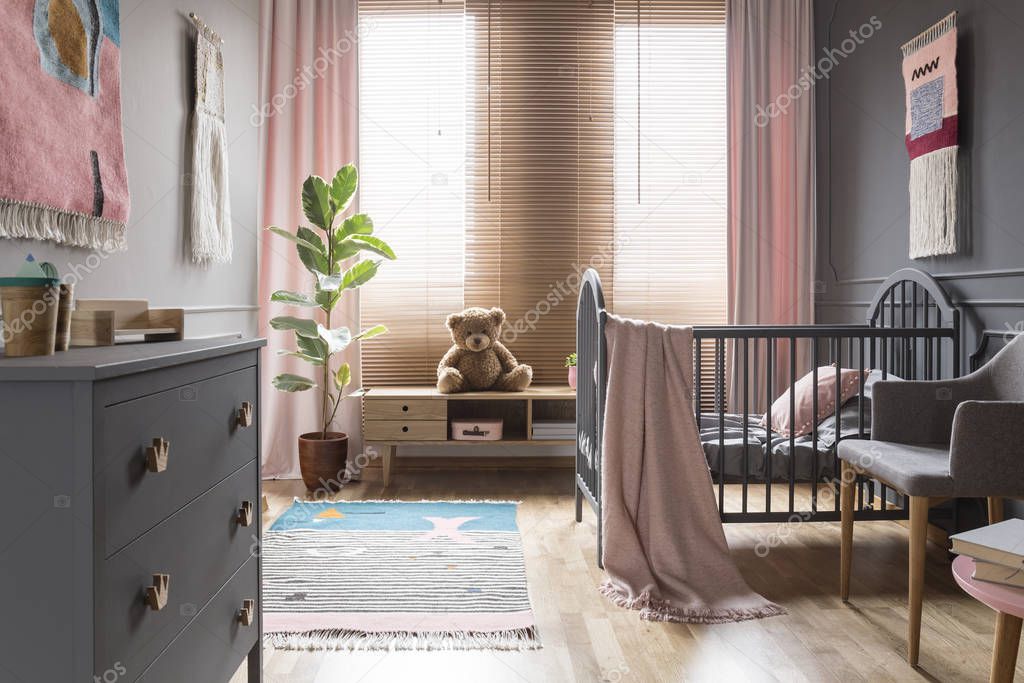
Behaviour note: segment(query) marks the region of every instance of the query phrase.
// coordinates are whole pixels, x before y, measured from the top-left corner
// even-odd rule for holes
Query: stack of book
[[[1013,518],[996,524],[951,536],[952,552],[972,557],[976,561],[973,579],[1024,588],[1024,520]]]
[[[576,436],[576,430],[575,421],[557,420],[533,420],[533,440],[575,440]]]

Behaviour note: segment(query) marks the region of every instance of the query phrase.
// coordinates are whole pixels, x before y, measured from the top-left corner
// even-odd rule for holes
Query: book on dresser
[[[1024,587],[1024,520],[1013,518],[1001,522],[951,536],[952,552],[971,557],[975,560],[975,570],[972,578],[979,580]]]
[[[5,482],[0,511],[6,522],[0,530],[0,681],[140,681],[146,683],[227,683],[247,661],[249,683],[261,681],[260,513],[259,438],[259,354],[264,340],[223,339],[162,342],[74,349],[50,357],[0,358],[0,481]]]

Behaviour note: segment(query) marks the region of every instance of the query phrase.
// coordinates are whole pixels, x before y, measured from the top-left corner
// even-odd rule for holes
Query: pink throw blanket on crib
[[[603,446],[602,483],[604,544],[603,561],[609,578],[600,590],[619,606],[640,610],[641,619],[693,623],[721,623],[780,615],[785,610],[752,591],[739,573],[729,553],[693,411],[693,328],[658,325],[609,316],[606,328],[608,355],[608,384]]]

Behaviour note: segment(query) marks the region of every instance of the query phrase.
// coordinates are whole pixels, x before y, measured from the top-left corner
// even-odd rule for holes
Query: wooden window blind
[[[359,0],[359,130],[360,210],[374,218],[377,233],[391,244],[399,259],[383,264],[376,278],[359,292],[362,322],[387,324],[391,332],[361,346],[364,381],[370,386],[436,383],[436,365],[451,343],[444,323],[446,315],[463,307],[466,86],[465,20],[463,2],[430,0]]]
[[[615,120],[615,234],[621,246],[616,256],[613,283],[616,312],[636,318],[681,324],[725,324],[727,315],[726,214],[727,193],[725,0],[635,0],[616,2],[614,98]],[[701,388],[705,408],[714,404],[714,348],[712,343],[700,349],[706,382]]]
[[[533,365],[536,384],[561,384],[565,382],[564,356],[575,350],[575,309],[579,274],[592,262],[610,283],[613,257],[613,53],[614,5],[612,0],[557,0],[533,1],[466,0],[471,99],[467,135],[467,202],[465,284],[466,305],[501,306],[508,316],[505,342],[521,362]]]

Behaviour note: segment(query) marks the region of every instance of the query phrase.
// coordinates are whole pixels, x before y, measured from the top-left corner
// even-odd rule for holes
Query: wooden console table
[[[483,449],[499,446],[562,446],[575,444],[574,439],[533,439],[533,420],[575,420],[575,391],[567,386],[532,386],[523,392],[472,392],[442,395],[434,386],[372,387],[362,391],[365,444],[380,447],[384,487],[390,484],[393,459],[398,445],[474,446]],[[503,418],[503,439],[496,441],[474,441],[454,440],[450,438],[451,419]]]

